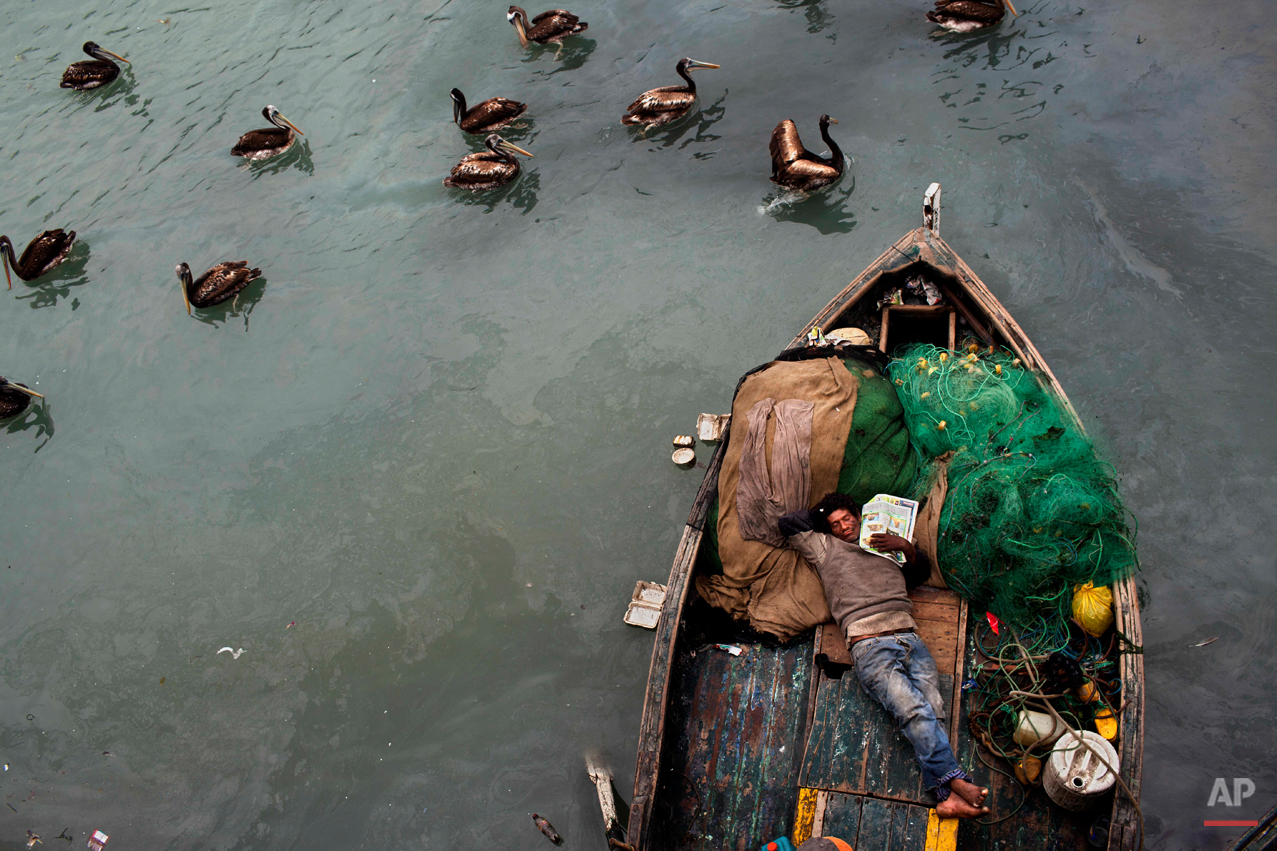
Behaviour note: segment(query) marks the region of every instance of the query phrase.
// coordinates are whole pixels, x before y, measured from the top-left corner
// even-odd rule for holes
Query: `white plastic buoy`
[[[1120,759],[1113,745],[1096,733],[1082,730],[1078,735],[1068,730],[1057,742],[1047,761],[1043,774],[1043,786],[1051,800],[1065,809],[1079,811],[1087,809],[1116,783],[1116,770],[1120,770]]]

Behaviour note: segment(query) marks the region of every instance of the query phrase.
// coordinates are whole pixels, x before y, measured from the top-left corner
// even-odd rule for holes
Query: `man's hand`
[[[916,554],[914,546],[907,540],[899,536],[883,533],[877,533],[869,537],[868,544],[873,548],[881,552],[902,552],[908,561],[914,561]]]
[[[778,531],[782,536],[787,538],[805,532],[813,531],[815,520],[815,512],[811,510],[801,510],[782,516],[778,522]]]

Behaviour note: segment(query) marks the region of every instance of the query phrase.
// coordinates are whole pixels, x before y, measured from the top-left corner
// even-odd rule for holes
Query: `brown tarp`
[[[787,640],[831,618],[819,575],[797,552],[758,541],[745,541],[739,533],[736,505],[741,456],[746,440],[729,440],[719,479],[718,542],[724,573],[696,579],[697,592],[708,602],[751,624],[754,628]],[[797,399],[813,403],[811,439],[809,507],[837,486],[859,382],[837,357],[793,362],[775,362],[745,379],[735,397],[731,422],[745,424],[754,405],[769,398],[779,401]],[[768,466],[770,470],[774,424],[769,420],[767,432]]]

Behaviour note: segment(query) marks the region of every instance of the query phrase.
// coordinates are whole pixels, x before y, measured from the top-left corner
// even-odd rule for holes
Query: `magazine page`
[[[918,502],[898,497],[879,493],[868,503],[863,506],[861,521],[859,544],[865,551],[903,563],[906,559],[903,553],[895,552],[887,553],[881,552],[869,546],[868,541],[873,534],[884,533],[894,535],[912,541],[918,506]]]

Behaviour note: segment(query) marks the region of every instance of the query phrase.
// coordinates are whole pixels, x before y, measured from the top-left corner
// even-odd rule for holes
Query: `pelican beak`
[[[716,69],[721,67],[721,65],[693,60],[689,64],[689,68],[705,68]]]
[[[520,42],[522,46],[526,48],[529,44],[522,22],[521,17],[516,15],[513,21],[514,26]]]
[[[186,289],[186,283],[179,278],[179,283],[188,315],[192,315],[192,307]]]
[[[508,149],[531,158],[535,155],[507,141],[502,140],[501,147]]]
[[[294,131],[299,135],[304,136],[305,134],[294,124],[288,119],[281,114],[280,113],[278,117]]]
[[[830,118],[829,121],[833,124],[837,124],[839,123],[837,119]]]
[[[1014,17],[1018,17],[1018,13],[1012,4],[1010,0],[1004,0],[1006,5],[1013,15]]]
[[[102,53],[107,55],[126,64],[131,64],[128,60],[121,56],[110,51],[104,49],[98,48]]]
[[[15,389],[34,397],[42,399],[44,398],[41,394],[22,386],[14,384],[8,385],[14,389]]]
[[[2,259],[8,285],[8,289],[11,290],[12,286],[7,254],[0,253],[0,259]]]

